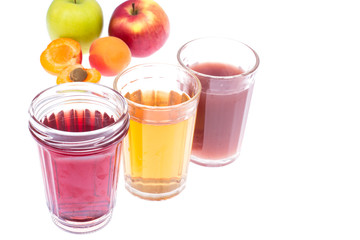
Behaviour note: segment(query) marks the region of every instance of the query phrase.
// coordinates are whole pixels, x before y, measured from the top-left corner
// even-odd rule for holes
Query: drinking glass
[[[234,161],[239,155],[249,109],[251,97],[254,85],[254,77],[259,64],[259,58],[256,52],[247,45],[236,40],[219,37],[205,37],[190,41],[182,46],[179,50],[177,56],[179,64],[198,77],[201,83],[202,87],[198,109],[192,150],[191,161],[200,165],[213,167],[226,165]]]
[[[126,188],[131,193],[141,198],[151,200],[163,200],[174,196],[181,192],[185,186],[193,136],[196,113],[201,86],[198,78],[180,66],[157,63],[139,65],[129,69],[117,76],[114,82],[114,88],[125,97],[129,106],[130,122],[129,134],[124,141],[124,171]]]
[[[47,204],[54,222],[59,227],[72,233],[86,233],[100,229],[109,222],[115,202],[121,148],[123,139],[127,133],[129,125],[129,118],[127,105],[125,99],[117,92],[110,88],[97,84],[80,82],[82,83],[67,83],[48,88],[37,95],[33,100],[29,109],[29,130],[37,143],[40,155],[41,165],[46,195]]]

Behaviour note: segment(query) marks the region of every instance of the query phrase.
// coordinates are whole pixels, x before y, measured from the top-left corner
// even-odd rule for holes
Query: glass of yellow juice
[[[201,84],[197,77],[181,66],[157,63],[155,64],[141,64],[128,69],[116,77],[114,83],[114,89],[121,93],[126,99],[129,107],[130,125],[128,134],[124,141],[124,147],[123,152],[125,185],[128,191],[141,198],[149,200],[163,200],[177,195],[184,189],[186,180],[191,151],[197,107],[201,90]]]

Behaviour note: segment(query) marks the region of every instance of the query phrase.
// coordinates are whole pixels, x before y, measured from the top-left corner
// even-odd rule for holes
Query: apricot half
[[[74,64],[76,65],[71,65],[62,70],[60,74],[58,75],[57,80],[57,84],[60,84],[68,82],[91,82],[96,83],[100,81],[101,77],[101,76],[100,72],[93,68],[91,69],[86,69],[80,64]]]
[[[96,39],[92,44],[90,48],[89,55],[89,60],[91,67],[95,68],[104,76],[114,76],[116,75],[128,66],[131,60],[131,53],[129,48],[124,41],[116,37],[105,37]]]
[[[80,44],[76,41],[72,39],[68,38],[59,38],[52,41],[42,53],[40,59],[41,64],[46,71],[54,75],[58,75],[62,70],[68,66],[76,64],[81,64],[82,60],[82,52]]]

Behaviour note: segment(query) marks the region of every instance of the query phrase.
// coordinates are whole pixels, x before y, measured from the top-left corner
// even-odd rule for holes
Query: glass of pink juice
[[[106,225],[110,219],[115,201],[122,141],[128,131],[129,125],[128,109],[125,99],[117,92],[107,87],[95,84],[82,82],[80,83],[66,83],[49,88],[38,94],[33,100],[29,109],[29,128],[30,132],[38,144],[42,171],[45,188],[47,204],[53,220],[56,225],[65,230],[76,233],[85,233],[97,230]]]
[[[201,83],[202,87],[198,108],[193,143],[192,148],[191,161],[200,165],[214,167],[227,165],[235,160],[239,155],[249,109],[251,97],[254,85],[254,77],[259,64],[259,58],[256,52],[248,46],[236,40],[218,37],[207,37],[193,40],[185,44],[179,49],[177,57],[180,64],[198,77]]]

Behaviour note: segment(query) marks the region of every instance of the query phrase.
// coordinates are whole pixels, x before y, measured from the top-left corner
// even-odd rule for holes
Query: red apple
[[[114,11],[110,20],[109,27],[109,35],[120,38],[127,44],[131,51],[132,56],[137,57],[146,57],[152,54],[161,48],[168,39],[170,27],[168,17],[162,8],[153,0],[128,0],[119,5]]]

